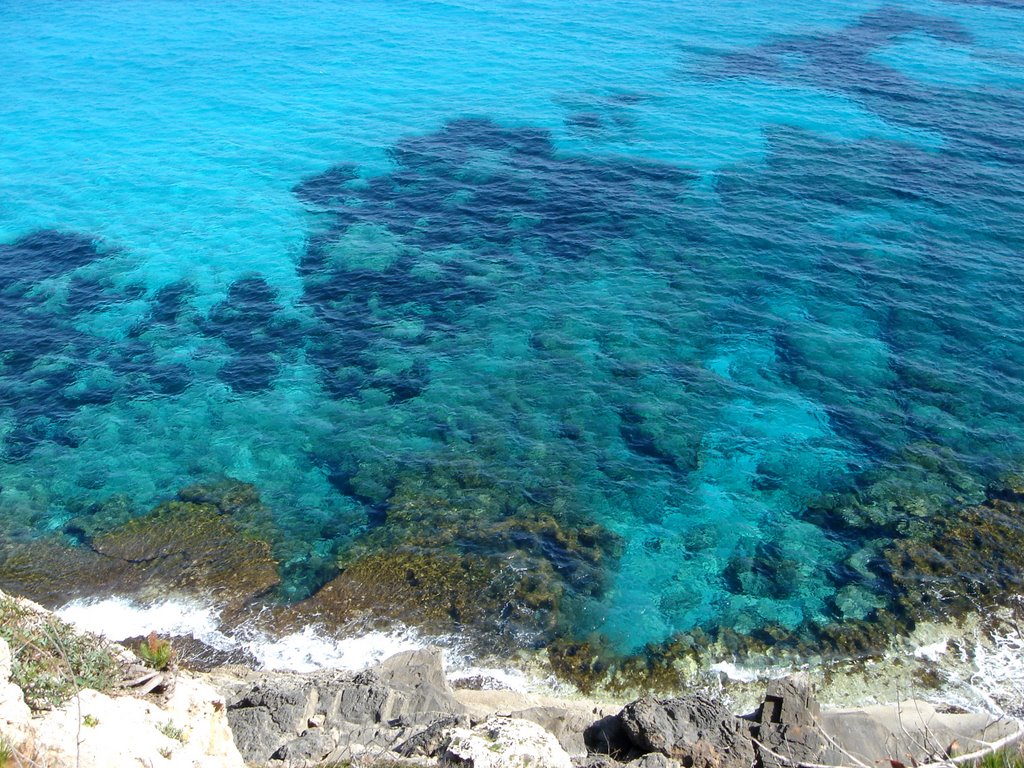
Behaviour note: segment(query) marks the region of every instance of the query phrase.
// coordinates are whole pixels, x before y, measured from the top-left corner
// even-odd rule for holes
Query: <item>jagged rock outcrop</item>
[[[781,768],[792,762],[819,762],[827,745],[820,724],[820,707],[815,697],[809,677],[805,673],[769,681],[765,697],[754,718],[757,723],[752,730],[756,740],[755,749],[759,763],[764,768]],[[785,755],[785,762],[775,755]]]
[[[447,737],[441,732],[409,742],[440,721],[450,728],[463,722],[457,719],[463,712],[444,676],[441,654],[438,648],[400,653],[364,672],[325,671],[307,674],[281,673],[247,673],[242,680],[226,681],[223,688],[228,702],[228,717],[239,748],[247,762],[261,766],[277,760],[293,766],[345,759],[369,750],[383,750],[406,745],[408,753],[429,755],[432,742],[437,750]]]

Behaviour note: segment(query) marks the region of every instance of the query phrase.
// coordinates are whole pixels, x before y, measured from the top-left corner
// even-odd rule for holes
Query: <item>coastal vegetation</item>
[[[104,641],[76,632],[71,626],[50,614],[42,614],[27,607],[18,599],[0,593],[0,637],[7,641],[12,655],[12,681],[22,689],[26,702],[34,709],[45,709],[59,706],[84,687],[102,691],[110,689],[118,679],[119,668],[115,655]]]

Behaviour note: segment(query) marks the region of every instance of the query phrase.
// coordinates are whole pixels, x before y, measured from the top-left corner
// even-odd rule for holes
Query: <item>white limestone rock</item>
[[[31,747],[31,735],[30,726],[31,712],[24,700],[22,690],[11,681],[13,660],[8,643],[0,637],[0,735],[6,743],[22,752]]]
[[[571,758],[553,735],[535,723],[515,718],[493,716],[471,730],[459,728],[452,731],[450,742],[445,753],[445,759],[456,765],[468,768],[572,768]]]
[[[33,722],[35,759],[45,765],[87,768],[136,768],[140,765],[166,766],[170,768],[243,768],[244,764],[228,727],[224,701],[208,685],[181,675],[163,706],[130,696],[111,697],[92,690],[84,690],[61,708],[50,712]]]

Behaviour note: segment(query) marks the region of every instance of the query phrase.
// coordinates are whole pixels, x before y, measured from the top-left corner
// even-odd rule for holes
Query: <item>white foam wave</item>
[[[55,612],[59,617],[81,630],[111,639],[121,639],[134,636],[143,636],[153,632],[162,635],[190,635],[214,647],[227,650],[223,642],[231,642],[218,630],[219,614],[214,608],[173,599],[142,605],[123,598],[113,597],[97,600],[73,600]]]
[[[969,679],[970,686],[984,702],[987,709],[991,712],[1024,718],[1024,635],[1016,625],[994,635],[990,640],[979,642],[975,645],[973,657],[975,672]]]
[[[172,599],[144,605],[122,597],[72,601],[56,611],[57,615],[77,628],[113,640],[150,634],[191,636],[221,651],[244,650],[251,654],[263,669],[304,672],[327,668],[357,670],[364,669],[396,653],[425,647],[428,643],[411,631],[394,633],[371,632],[355,637],[338,639],[327,636],[317,627],[308,626],[297,632],[275,637],[250,625],[241,627],[229,635],[220,628],[220,613],[212,606]]]
[[[938,662],[948,651],[948,637],[939,641],[917,647],[913,651],[913,656],[919,659],[923,659],[934,662]]]
[[[796,671],[795,667],[767,666],[742,666],[730,661],[720,661],[710,666],[709,670],[713,673],[717,673],[732,681],[742,683],[753,683],[783,677]]]
[[[428,644],[412,633],[387,633],[373,632],[350,638],[336,639],[323,636],[316,627],[308,626],[299,631],[275,639],[264,635],[247,640],[243,645],[257,660],[262,668],[267,669],[306,672],[327,668],[357,670],[369,667],[396,653],[423,648]]]

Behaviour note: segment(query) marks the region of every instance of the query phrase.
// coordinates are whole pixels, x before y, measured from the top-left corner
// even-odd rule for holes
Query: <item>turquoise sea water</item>
[[[571,527],[597,521],[623,540],[601,590],[583,590],[567,614],[580,636],[596,630],[625,651],[698,627],[793,627],[867,617],[886,602],[873,562],[895,528],[945,503],[978,501],[988,481],[1021,465],[1024,447],[1024,7],[1019,2],[653,2],[341,2],[52,2],[8,0],[0,6],[0,517],[18,534],[57,532],[80,504],[126,493],[140,512],[189,483],[225,475],[256,484],[287,540],[287,596],[304,597],[332,575],[330,563],[387,520],[389,500],[403,482],[443,494],[488,484],[508,516],[524,498]],[[900,501],[846,512],[827,501],[880,482]]]

